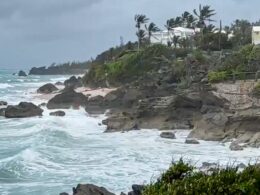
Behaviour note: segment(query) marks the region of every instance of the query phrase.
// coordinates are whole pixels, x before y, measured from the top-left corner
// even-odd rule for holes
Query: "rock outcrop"
[[[8,106],[5,110],[5,117],[8,118],[23,118],[27,117],[42,116],[43,110],[37,106],[31,103],[26,102],[22,102],[18,104],[20,105],[14,106]]]
[[[64,109],[75,108],[79,108],[80,106],[85,107],[85,106],[87,102],[87,97],[80,93],[75,92],[73,89],[67,89],[63,91],[63,93],[57,95],[50,100],[49,101],[47,104],[47,108],[50,109]]]
[[[58,89],[58,88],[54,85],[50,83],[46,84],[40,87],[37,91],[37,93],[46,94],[52,93],[59,90]]]
[[[19,71],[18,76],[22,77],[26,77],[27,75],[24,71],[20,70],[22,71]]]

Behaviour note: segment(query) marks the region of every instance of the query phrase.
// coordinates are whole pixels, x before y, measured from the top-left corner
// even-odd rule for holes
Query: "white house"
[[[178,36],[180,38],[188,38],[194,36],[197,31],[196,29],[193,29],[181,27],[175,27],[177,28],[172,28],[170,31],[166,30],[153,33],[151,37],[151,43],[156,44],[156,43],[160,43],[166,45],[168,45],[168,42],[171,42],[174,36]]]
[[[256,45],[260,45],[260,26],[253,26],[252,31],[252,44]]]

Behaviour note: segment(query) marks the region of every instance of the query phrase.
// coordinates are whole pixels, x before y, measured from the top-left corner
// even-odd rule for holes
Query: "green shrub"
[[[156,182],[146,186],[142,194],[145,195],[199,195],[220,195],[224,194],[229,195],[256,195],[260,194],[260,166],[249,166],[241,172],[236,168],[214,169],[210,174],[204,172],[198,171],[192,166],[180,160],[179,162],[173,163],[171,167],[164,173],[162,175]]]
[[[201,63],[205,63],[206,61],[206,59],[201,50],[194,50],[193,53],[193,55],[197,61]]]
[[[226,71],[222,71],[216,72],[218,71],[211,71],[213,72],[209,72],[208,75],[208,79],[210,83],[214,83],[224,81],[228,79],[229,77],[229,73]]]

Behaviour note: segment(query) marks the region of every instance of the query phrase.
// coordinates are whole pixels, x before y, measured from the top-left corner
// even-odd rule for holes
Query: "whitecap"
[[[6,89],[4,88],[14,87],[12,85],[5,83],[0,83],[0,89]]]

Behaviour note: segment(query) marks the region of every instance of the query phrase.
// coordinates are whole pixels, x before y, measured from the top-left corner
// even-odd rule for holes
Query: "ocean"
[[[195,165],[199,165],[203,162],[215,162],[225,165],[230,165],[249,162],[254,163],[260,156],[260,149],[248,148],[242,151],[229,151],[229,143],[225,143],[200,141],[200,145],[188,145],[184,143],[189,131],[176,131],[177,140],[169,140],[160,138],[160,132],[156,130],[146,130],[107,134],[103,133],[106,127],[98,124],[106,117],[102,115],[90,117],[83,108],[79,110],[65,110],[66,117],[57,117],[49,116],[49,111],[45,109],[42,117],[37,117],[21,119],[7,119],[0,116],[0,195],[57,195],[62,192],[68,192],[79,183],[89,183],[106,187],[109,190],[118,194],[122,191],[126,192],[130,190],[132,184],[140,184],[149,183],[157,178],[159,174],[169,167],[172,160],[177,160],[182,157]],[[6,101],[10,104],[17,104],[22,101],[28,101],[38,104],[44,102],[36,94],[37,88],[48,82],[54,83],[58,81],[64,81],[69,76],[33,76],[23,77],[13,76],[11,71],[0,70],[0,100]]]

